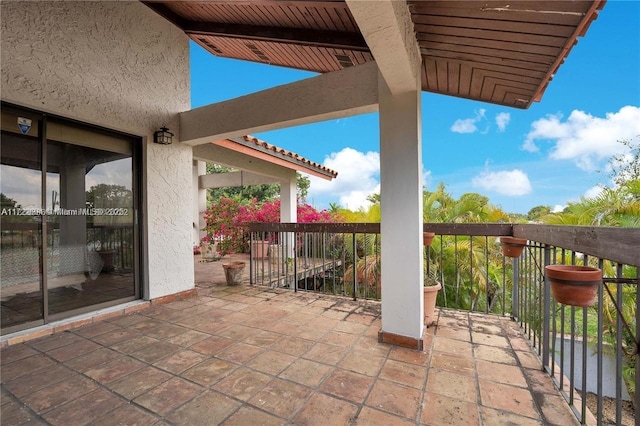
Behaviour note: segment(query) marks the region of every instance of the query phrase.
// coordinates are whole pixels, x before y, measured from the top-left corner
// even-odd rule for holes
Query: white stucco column
[[[282,223],[292,222],[291,223],[297,222],[297,176],[295,170],[290,174],[290,178],[286,181],[281,182],[280,187],[280,200],[281,204],[280,221]]]
[[[420,91],[416,90],[393,95],[381,76],[379,80],[381,207],[381,245],[382,305],[382,341],[420,348],[423,329],[423,305],[422,288],[423,284],[422,233],[422,180],[421,167],[422,155],[420,101]]]
[[[295,171],[290,172],[290,178],[286,181],[281,182],[280,187],[280,200],[281,204],[280,221],[282,223],[293,223],[297,222],[297,175]],[[291,232],[287,237],[286,247],[288,248],[287,258],[288,257],[294,258],[294,236]]]
[[[193,199],[194,203],[193,208],[193,244],[198,245],[201,237],[206,234],[202,230],[205,225],[204,221],[204,217],[202,213],[206,208],[206,189],[200,187],[200,181],[199,177],[206,174],[206,162],[194,160],[192,170],[192,183]]]

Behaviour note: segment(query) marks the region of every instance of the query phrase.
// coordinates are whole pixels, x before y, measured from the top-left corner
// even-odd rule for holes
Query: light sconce
[[[162,144],[165,145],[172,144],[172,139],[174,135],[173,133],[169,132],[169,129],[164,126],[162,126],[160,130],[154,132],[154,143]]]

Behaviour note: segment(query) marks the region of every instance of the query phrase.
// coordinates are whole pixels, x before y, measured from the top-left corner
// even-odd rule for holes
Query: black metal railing
[[[639,381],[638,341],[640,322],[638,272],[640,264],[640,229],[566,226],[491,224],[454,224],[426,223],[423,231],[435,232],[436,236],[430,246],[424,248],[424,274],[443,283],[438,296],[438,306],[509,316],[519,323],[532,348],[540,356],[541,366],[553,379],[581,423],[586,424],[591,412],[598,423],[625,424],[623,404],[639,405],[640,395],[634,388]],[[256,223],[249,226],[251,246],[250,284],[290,288],[294,291],[308,291],[347,296],[352,298],[381,299],[380,224],[272,224]],[[551,294],[544,267],[554,263],[596,266],[602,270],[604,279],[598,290],[598,301],[593,308],[577,308],[558,304]],[[503,257],[499,240],[500,236],[513,236],[529,240],[526,249],[520,258]],[[613,401],[615,414],[608,417],[604,411],[604,402]]]
[[[636,390],[636,384],[640,382],[638,343],[640,327],[638,303],[640,294],[638,271],[640,264],[640,229],[593,227],[514,225],[514,235],[530,240],[527,249],[521,257],[515,261],[514,283],[517,295],[514,299],[514,315],[541,360],[543,368],[552,378],[581,423],[586,424],[593,413],[597,424],[639,424],[639,419],[631,420],[634,410],[640,403],[640,395]],[[571,306],[558,303],[552,294],[549,279],[545,274],[545,266],[554,264],[588,266],[600,269],[604,276],[598,286],[596,303],[590,307]],[[626,411],[622,405],[630,406]]]
[[[297,291],[309,291],[360,298],[373,299],[380,298],[380,275],[375,269],[377,264],[379,272],[380,247],[379,224],[258,224],[259,230],[254,230],[250,226],[250,280],[252,284],[291,288]]]

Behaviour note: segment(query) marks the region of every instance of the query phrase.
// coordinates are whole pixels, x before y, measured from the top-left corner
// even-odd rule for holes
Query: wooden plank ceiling
[[[579,37],[583,35],[604,4],[604,0],[538,1],[449,1],[407,0],[422,57],[422,90],[519,108],[528,108],[533,101],[539,101],[549,82]],[[374,60],[344,0],[330,1],[227,0],[202,2],[180,1],[150,1],[144,3],[180,28],[195,42],[214,55],[324,73],[333,71]]]

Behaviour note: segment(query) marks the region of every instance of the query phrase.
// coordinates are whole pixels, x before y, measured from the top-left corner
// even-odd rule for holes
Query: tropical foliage
[[[213,188],[207,189],[207,205],[210,206],[216,203],[222,198],[232,198],[243,203],[248,203],[255,199],[260,203],[275,200],[279,195],[280,185],[276,183],[272,184],[244,185],[233,187]],[[300,203],[306,203],[306,199],[310,185],[310,181],[308,177],[297,172],[297,197]],[[232,168],[211,163],[207,163],[206,168],[207,174],[221,174],[235,171]]]

